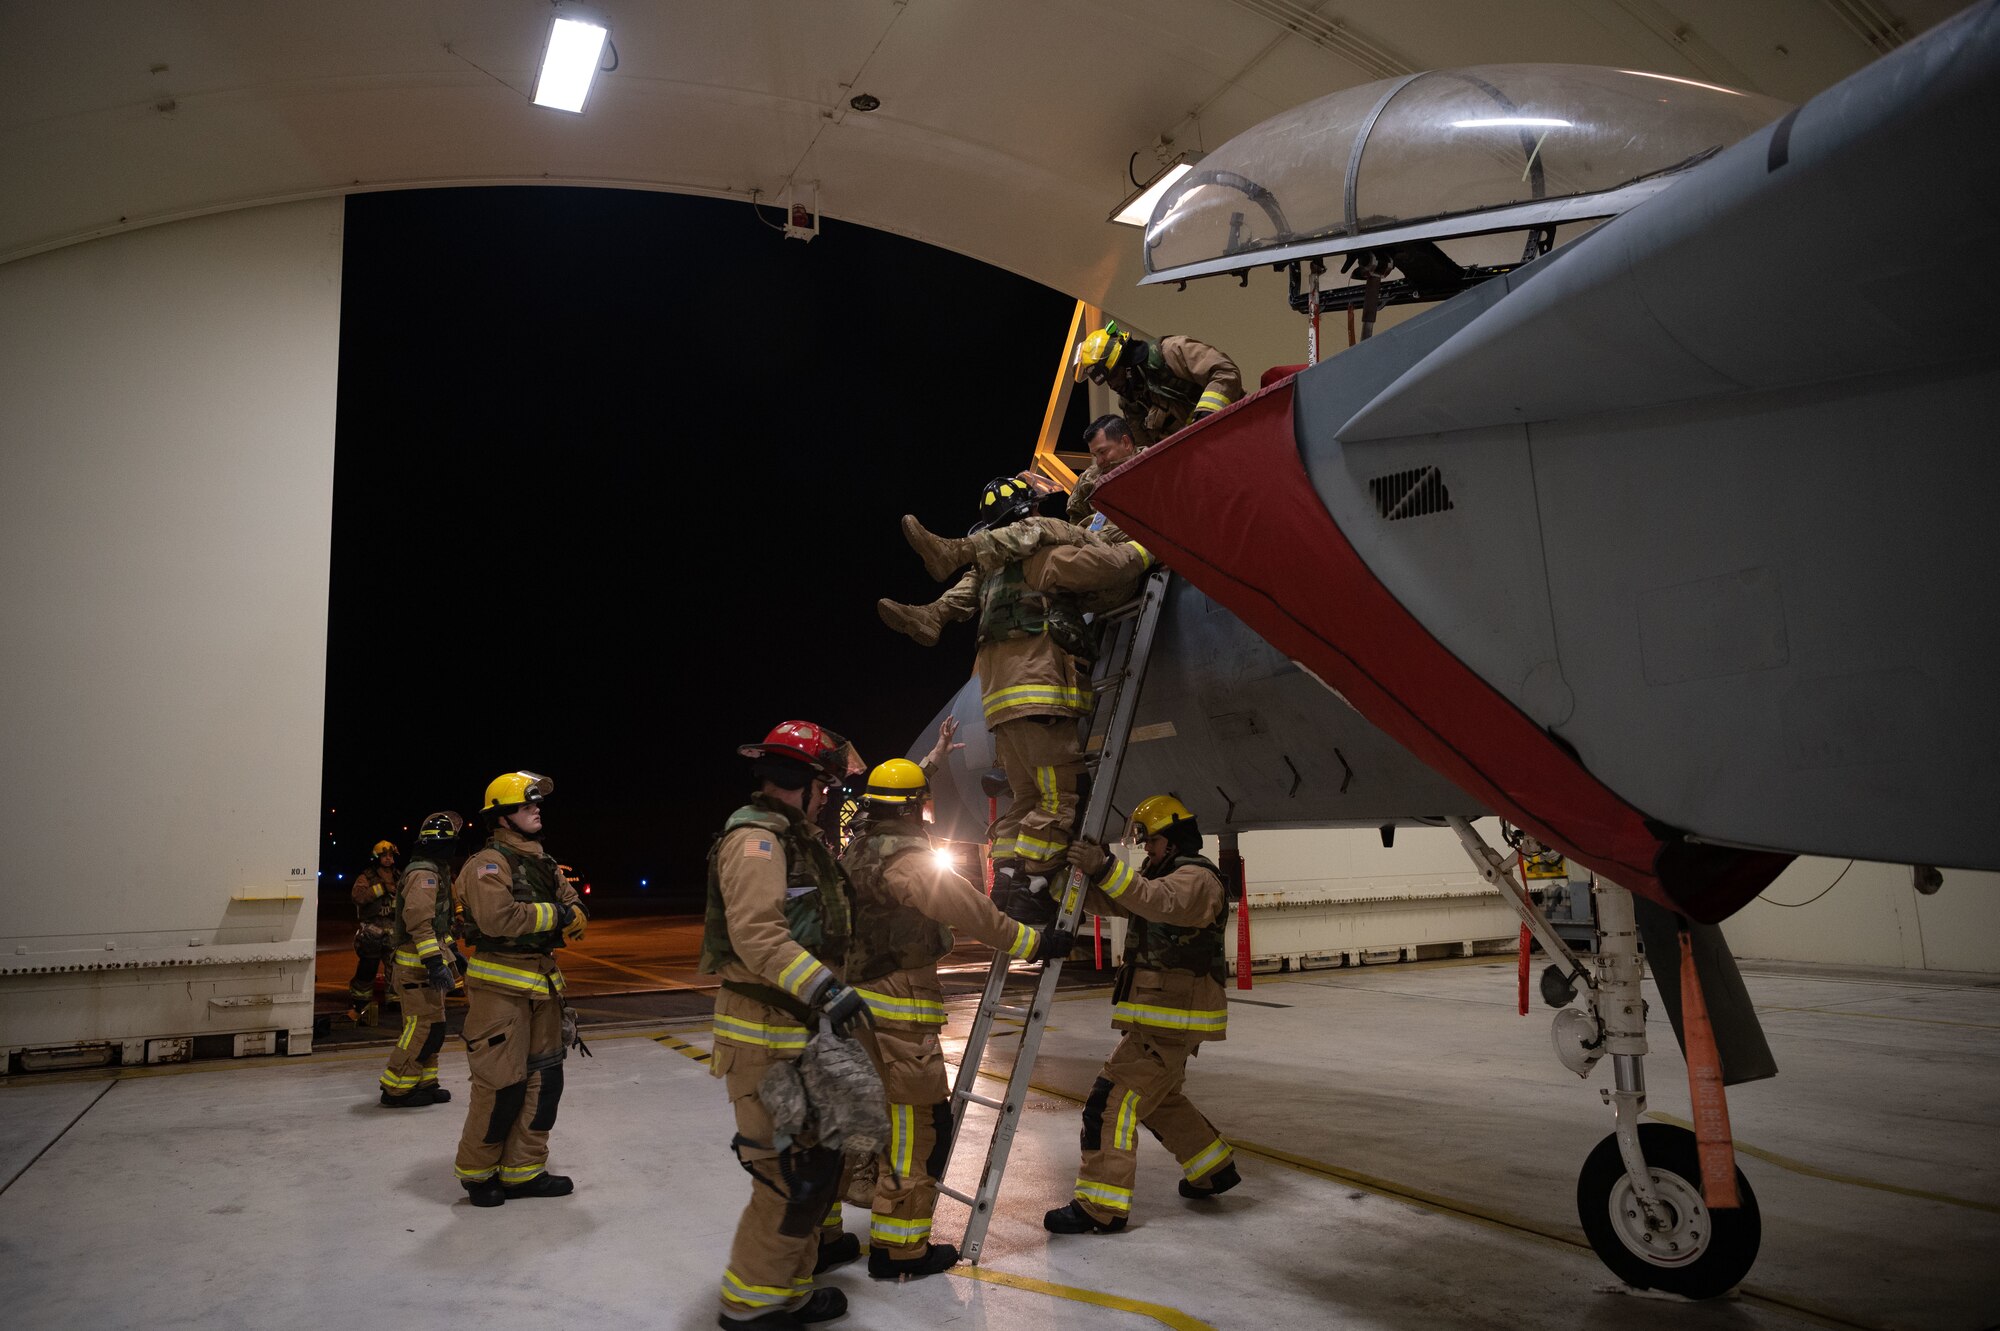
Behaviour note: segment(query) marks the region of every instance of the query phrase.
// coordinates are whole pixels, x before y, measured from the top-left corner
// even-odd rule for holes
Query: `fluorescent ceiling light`
[[[1572,127],[1572,122],[1563,119],[1522,117],[1501,117],[1499,118],[1471,119],[1451,122],[1454,128],[1491,127]]]
[[[554,19],[533,100],[535,104],[571,112],[581,112],[599,66],[608,31],[602,23],[591,20],[558,16]]]
[[[1121,203],[1109,218],[1110,222],[1143,228],[1148,223],[1155,208],[1162,196],[1191,169],[1198,156],[1194,154],[1184,154],[1151,181]]]

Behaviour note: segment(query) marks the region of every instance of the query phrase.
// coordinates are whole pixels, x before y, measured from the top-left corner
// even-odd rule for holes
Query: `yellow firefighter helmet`
[[[1090,332],[1078,345],[1074,360],[1076,382],[1082,382],[1086,377],[1101,384],[1117,366],[1129,336],[1114,321],[1101,328]]]
[[[539,803],[554,791],[551,778],[527,771],[516,771],[496,777],[486,788],[483,810],[508,810],[525,803]]]
[[[870,771],[862,798],[865,802],[882,806],[902,806],[921,802],[928,794],[928,783],[920,765],[907,759],[897,758],[882,762]]]
[[[1134,839],[1141,842],[1153,836],[1166,835],[1176,822],[1194,821],[1194,815],[1181,801],[1168,793],[1148,798],[1135,807],[1132,817],[1132,831]]]
[[[371,853],[372,857],[379,859],[385,854],[394,856],[397,849],[393,842],[385,839],[374,844]]]

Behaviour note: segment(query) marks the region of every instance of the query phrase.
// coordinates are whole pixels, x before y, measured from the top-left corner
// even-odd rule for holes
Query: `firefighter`
[[[842,1156],[809,1136],[780,1143],[759,1090],[767,1068],[802,1055],[811,1029],[824,1022],[843,1035],[866,1018],[864,999],[835,976],[849,943],[850,909],[846,879],[816,825],[829,791],[848,775],[852,750],[839,737],[808,721],[786,721],[738,752],[751,760],[755,787],[747,803],[732,813],[710,849],[700,971],[722,977],[714,1009],[712,1075],[724,1079],[737,1128],[730,1146],[751,1178],[750,1200],[740,1217],[720,1288],[720,1326],[792,1327],[841,1316],[847,1299],[837,1287],[814,1287],[813,1277],[826,1263],[859,1254],[852,1238],[830,1253],[820,1246],[841,1187]]]
[[[1236,364],[1221,351],[1187,336],[1169,335],[1153,344],[1133,337],[1113,322],[1088,334],[1079,345],[1075,357],[1076,380],[1108,385],[1119,398],[1119,413],[1129,422],[1140,448],[1160,441],[1187,425],[1242,398],[1242,379]]]
[[[1105,610],[1129,600],[1155,561],[1147,550],[1089,507],[1088,496],[1103,473],[1136,455],[1137,449],[1124,419],[1111,414],[1092,422],[1085,434],[1085,445],[1095,459],[1068,499],[1068,522],[1037,516],[999,527],[981,527],[961,540],[941,538],[924,529],[916,517],[907,514],[902,521],[905,535],[932,575],[942,581],[967,562],[976,566],[927,606],[906,605],[885,599],[878,601],[878,613],[887,625],[925,646],[935,645],[944,624],[971,617],[978,607],[978,583],[1005,563],[1023,560],[1043,548],[1050,554],[1035,570],[1034,591],[1067,592],[1083,598],[1083,610]]]
[[[386,1107],[409,1108],[450,1101],[450,1092],[438,1084],[438,1056],[446,1037],[444,996],[457,986],[451,883],[454,852],[465,822],[456,812],[442,811],[428,815],[420,824],[417,848],[398,883],[394,924],[392,985],[400,997],[403,1016],[402,1032],[380,1077],[380,1104]]]
[[[1144,845],[1145,863],[1137,874],[1097,844],[1080,840],[1069,849],[1069,862],[1091,879],[1085,909],[1129,919],[1124,959],[1114,991],[1113,1026],[1125,1033],[1094,1084],[1083,1111],[1080,1167],[1071,1202],[1045,1214],[1045,1229],[1063,1234],[1116,1232],[1127,1226],[1136,1171],[1136,1133],[1141,1123],[1176,1156],[1184,1174],[1178,1191],[1189,1200],[1210,1200],[1241,1182],[1229,1145],[1182,1092],[1187,1061],[1204,1041],[1226,1039],[1225,946],[1226,895],[1217,867],[1201,856],[1201,835],[1194,815],[1173,795],[1157,795],[1140,803],[1133,811],[1132,838]]]
[[[497,776],[486,788],[483,815],[490,832],[485,846],[469,856],[457,875],[456,890],[465,912],[464,936],[477,952],[464,968],[468,1005],[464,1029],[471,1083],[467,1116],[456,1156],[456,1173],[475,1206],[492,1207],[514,1199],[562,1196],[574,1191],[571,1178],[547,1173],[548,1140],[563,1092],[566,1047],[563,975],[554,955],[559,947],[582,938],[586,920],[578,895],[542,846],[543,802],[554,788],[551,779],[525,770]]]
[[[372,847],[373,864],[355,876],[350,896],[356,908],[357,924],[354,945],[358,964],[348,990],[352,1001],[349,1017],[358,1024],[374,1025],[384,1000],[388,977],[382,965],[392,951],[398,877],[396,870],[396,847],[389,840],[380,840]]]
[[[930,787],[919,764],[900,758],[881,763],[870,772],[861,798],[867,822],[842,855],[854,896],[853,932],[844,978],[866,1001],[873,1026],[861,1034],[883,1079],[890,1117],[890,1142],[879,1164],[869,1237],[869,1276],[879,1279],[916,1278],[946,1270],[960,1259],[955,1245],[930,1241],[937,1185],[951,1146],[952,1112],[939,1036],[946,1018],[936,963],[953,949],[955,928],[1018,960],[1040,961],[1067,956],[1074,939],[1062,930],[1039,932],[1002,915],[980,890],[934,857],[923,817]]]
[[[1038,548],[1024,560],[1006,562],[979,577],[979,645],[976,660],[984,716],[1012,798],[991,828],[995,902],[1022,923],[1047,924],[1055,918],[1055,902],[1047,887],[1067,848],[1078,805],[1078,788],[1084,765],[1077,724],[1093,710],[1093,694],[1086,659],[1094,648],[1077,599],[1067,592],[1040,589],[1055,548]],[[982,491],[979,513],[990,529],[1004,528],[1033,515],[1039,496],[1034,486],[1015,475],[991,480]]]

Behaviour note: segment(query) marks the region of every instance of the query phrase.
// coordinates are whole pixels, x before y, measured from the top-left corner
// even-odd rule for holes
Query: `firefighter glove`
[[[1037,948],[1028,960],[1034,962],[1059,961],[1066,959],[1074,946],[1076,936],[1068,930],[1050,928],[1040,934]]]
[[[836,982],[827,985],[819,997],[817,1004],[825,1020],[838,1035],[848,1036],[854,1027],[866,1019],[866,1006],[860,992]]]
[[[1067,852],[1068,863],[1094,882],[1110,858],[1104,847],[1098,843],[1083,838],[1070,842]]]
[[[567,935],[577,916],[577,910],[567,902],[557,902],[555,909],[555,918],[558,928]]]
[[[455,984],[449,968],[441,956],[431,956],[424,959],[424,967],[430,984],[441,993],[449,993]]]
[[[562,926],[562,933],[565,941],[572,944],[582,941],[585,935],[587,924],[587,917],[582,910],[572,907],[570,921]]]

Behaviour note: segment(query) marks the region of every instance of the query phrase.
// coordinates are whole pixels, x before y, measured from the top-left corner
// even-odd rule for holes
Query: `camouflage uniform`
[[[1244,396],[1240,370],[1224,353],[1190,337],[1171,334],[1147,345],[1145,354],[1111,372],[1111,383],[1119,398],[1119,413],[1125,418],[1139,447],[1149,446],[1173,434],[1197,417],[1217,411]]]

